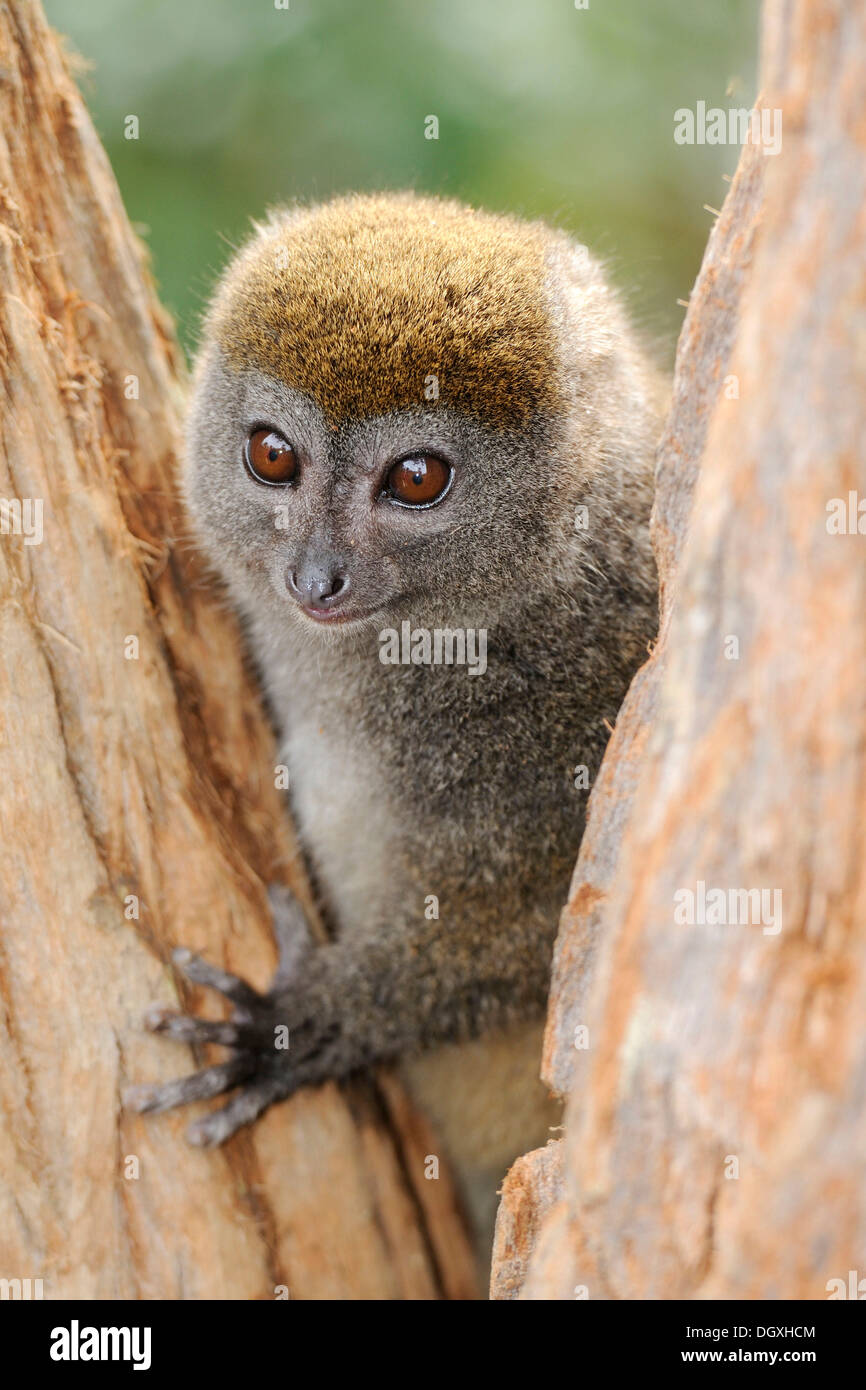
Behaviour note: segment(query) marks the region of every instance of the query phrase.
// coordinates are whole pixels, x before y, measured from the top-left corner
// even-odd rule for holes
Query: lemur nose
[[[313,564],[288,571],[288,586],[292,594],[304,605],[325,608],[332,607],[347,594],[349,587],[349,579],[344,570],[337,564]]]

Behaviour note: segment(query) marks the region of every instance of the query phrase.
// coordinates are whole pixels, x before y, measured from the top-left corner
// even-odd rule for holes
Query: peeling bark
[[[3,396],[0,497],[42,501],[44,540],[30,545],[22,534],[0,534],[0,836],[0,1038],[0,1277],[43,1278],[46,1298],[271,1298],[282,1284],[293,1298],[470,1298],[476,1289],[473,1259],[444,1167],[438,1183],[421,1181],[425,1128],[393,1078],[301,1094],[216,1153],[186,1147],[181,1116],[146,1121],[120,1111],[122,1084],[189,1071],[191,1054],[140,1032],[146,1005],[181,988],[167,965],[173,944],[192,946],[264,987],[275,960],[264,888],[273,880],[289,881],[316,918],[283,802],[274,785],[275,751],[229,615],[194,564],[173,487],[184,376],[170,326],[157,303],[105,157],[39,5],[16,0],[0,8],[0,384]]]
[[[513,1164],[504,1182],[494,1238],[490,1295],[492,1300],[513,1300],[519,1297],[523,1288],[527,1264],[534,1251],[545,1223],[558,1227],[567,1214],[562,1207],[562,1143],[555,1140],[519,1159]]]

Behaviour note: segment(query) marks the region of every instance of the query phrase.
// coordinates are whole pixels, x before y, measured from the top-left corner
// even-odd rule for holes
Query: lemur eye
[[[433,455],[417,455],[398,461],[390,470],[386,478],[384,494],[400,505],[421,507],[430,506],[439,501],[449,489],[454,473],[447,463]]]
[[[297,458],[291,445],[277,431],[266,429],[258,429],[249,436],[245,449],[245,458],[248,469],[258,481],[271,485],[283,485],[293,481],[298,469]]]

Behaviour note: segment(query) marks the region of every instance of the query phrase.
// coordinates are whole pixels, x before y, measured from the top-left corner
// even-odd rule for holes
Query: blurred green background
[[[119,182],[131,218],[149,243],[160,291],[188,348],[212,280],[255,217],[270,205],[297,199],[318,200],[338,191],[407,187],[457,196],[481,206],[546,218],[576,234],[605,259],[640,321],[670,359],[683,310],[675,303],[690,293],[713,217],[702,206],[720,207],[739,152],[732,147],[675,145],[673,111],[703,99],[709,106],[750,106],[755,96],[757,0],[591,0],[584,11],[567,0],[291,0],[287,9],[259,0],[44,0],[49,18],[89,64],[80,81]],[[140,139],[124,139],[124,117],[139,117]],[[439,117],[439,140],[424,139],[425,116]]]

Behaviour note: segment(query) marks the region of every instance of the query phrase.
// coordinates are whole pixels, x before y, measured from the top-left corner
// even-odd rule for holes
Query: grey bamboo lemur
[[[184,491],[199,537],[243,616],[282,737],[299,834],[337,934],[332,944],[312,948],[296,912],[277,914],[282,963],[267,995],[183,952],[179,961],[191,979],[223,991],[235,1005],[235,1022],[219,1024],[158,1011],[152,1025],[181,1039],[221,1041],[232,1047],[230,1060],[181,1081],[138,1090],[138,1109],[159,1110],[235,1089],[233,1099],[191,1127],[195,1143],[218,1143],[292,1091],[388,1059],[401,1059],[466,1174],[494,1189],[513,1156],[546,1136],[537,1047],[556,926],[581,837],[586,793],[626,688],[656,627],[655,580],[647,529],[659,404],[658,382],[601,270],[584,249],[545,227],[410,195],[349,198],[272,216],[228,268],[207,317],[189,419]],[[278,1025],[289,1025],[289,1050],[274,1047]]]

